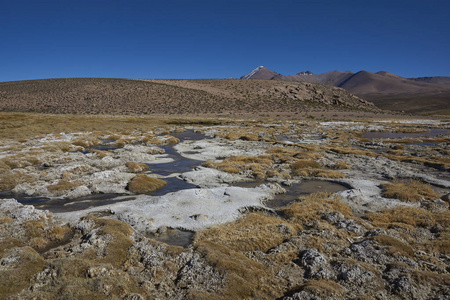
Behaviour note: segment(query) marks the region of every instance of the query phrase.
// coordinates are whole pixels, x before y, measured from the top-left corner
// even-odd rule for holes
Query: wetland
[[[61,115],[1,113],[0,166],[0,210],[1,298],[54,297],[144,299],[150,294],[156,298],[203,299],[213,297],[227,299],[356,299],[361,296],[371,299],[441,299],[450,293],[449,155],[450,123],[444,119],[361,119],[348,121],[203,118],[170,119],[153,117]]]

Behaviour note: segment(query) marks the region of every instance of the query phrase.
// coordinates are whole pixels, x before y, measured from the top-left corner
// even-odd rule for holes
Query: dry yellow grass
[[[319,299],[326,299],[332,297],[338,297],[343,294],[343,290],[340,285],[332,281],[320,279],[321,280],[310,280],[298,288],[297,291],[305,291],[315,296]]]
[[[121,137],[121,132],[129,133],[138,128],[144,132],[151,132],[157,125],[166,123],[168,118],[156,117],[141,117],[137,118],[118,116],[87,115],[53,114],[23,113],[6,113],[2,112],[0,115],[0,120],[6,124],[2,129],[2,134],[3,138],[10,138],[16,140],[21,140],[35,137],[44,134],[66,132],[92,132],[97,131],[96,135],[101,134],[108,136],[114,140]]]
[[[149,168],[146,164],[142,163],[134,162],[128,162],[127,161],[126,166],[130,172],[134,173],[138,173],[143,172],[149,170]]]
[[[342,178],[346,177],[346,175],[336,171],[329,170],[322,168],[320,164],[313,160],[298,160],[291,164],[290,167],[294,176],[311,177],[335,178]]]
[[[289,238],[293,231],[292,227],[280,218],[267,216],[255,213],[251,213],[235,222],[230,223],[220,226],[211,228],[197,233],[196,238],[198,240],[219,243],[228,247],[236,251],[261,251],[265,252],[271,248],[276,246],[283,242],[284,239]]]
[[[407,226],[407,228],[411,228],[419,227],[430,228],[438,224],[445,227],[450,227],[450,211],[446,211],[441,213],[433,213],[420,208],[410,207],[404,207],[399,207],[391,209],[383,210],[379,212],[368,213],[365,218],[372,222],[373,225],[376,226],[388,228],[398,226]]]
[[[21,183],[28,182],[35,182],[35,178],[32,176],[22,171],[11,170],[2,174],[0,172],[0,191],[10,190],[14,188],[17,185]]]
[[[19,249],[16,255],[17,255],[16,259],[21,262],[15,268],[11,269],[2,270],[0,273],[0,285],[1,297],[5,299],[16,294],[29,285],[29,283],[33,276],[42,270],[46,264],[45,260],[33,249],[27,246]]]
[[[296,156],[301,154],[301,151],[295,149],[284,147],[274,147],[269,149],[265,152],[270,155],[271,155],[273,160],[278,163],[289,163],[293,161]]]
[[[110,156],[113,154],[107,151],[99,150],[94,150],[91,152],[95,153],[96,156],[101,159],[102,158],[109,156]]]
[[[314,193],[302,198],[302,202],[295,202],[281,210],[288,220],[299,226],[300,230],[304,226],[309,226],[313,222],[321,219],[323,213],[339,212],[348,218],[352,216],[351,208],[339,201],[340,197],[334,194],[320,192],[318,193]]]
[[[262,155],[260,156],[237,156],[226,158],[222,162],[216,163],[210,161],[204,162],[203,166],[220,170],[225,172],[232,173],[238,173],[247,171],[256,178],[260,178],[262,179],[267,177],[266,172],[270,170],[274,162],[269,155]]]
[[[337,160],[333,166],[330,167],[335,170],[351,169],[351,167],[345,162],[341,160]]]
[[[81,183],[77,182],[71,182],[67,180],[61,180],[57,183],[52,185],[48,185],[47,188],[47,190],[54,192],[63,191],[67,191],[82,185]]]
[[[153,192],[159,189],[167,184],[168,183],[164,181],[154,177],[151,177],[145,174],[138,174],[130,181],[128,185],[128,189],[132,192],[140,194],[144,194]]]
[[[435,156],[431,155],[424,157],[413,156],[410,152],[405,152],[400,153],[398,152],[391,152],[389,153],[383,153],[382,155],[392,160],[403,162],[407,162],[418,163],[422,164],[442,170],[446,170],[450,169],[450,158],[446,156]]]
[[[318,162],[311,160],[299,160],[294,163],[291,164],[291,168],[295,176],[296,174],[297,176],[297,172],[302,170],[306,168],[321,168],[321,166]]]
[[[0,224],[9,224],[13,222],[14,220],[10,217],[0,217]]]
[[[414,252],[413,248],[409,245],[393,237],[385,235],[379,235],[372,238],[375,241],[380,245],[386,247],[387,247],[389,255],[390,254],[396,256],[414,257]]]
[[[133,244],[133,241],[130,237],[133,232],[131,226],[126,223],[119,221],[111,219],[107,219],[93,218],[97,226],[100,226],[99,234],[105,234],[111,236],[111,240],[108,245],[108,250],[106,256],[99,260],[105,263],[110,263],[115,266],[118,267],[122,266],[127,259],[128,255],[127,256],[128,250]]]
[[[8,250],[13,248],[16,247],[22,247],[24,246],[24,242],[20,240],[14,238],[8,237],[2,237],[2,239],[0,239],[0,257],[4,257],[3,256]]]
[[[248,258],[243,254],[218,243],[207,241],[197,241],[194,248],[207,260],[209,264],[227,274],[227,282],[220,294],[215,296],[224,299],[237,299],[254,298],[260,296],[267,295],[269,287],[267,283],[263,284],[266,278],[271,276],[265,270],[263,265]]]
[[[89,135],[87,134],[82,136],[81,136],[73,140],[72,139],[72,144],[76,146],[80,146],[85,148],[93,146],[102,143],[98,138],[93,135]]]
[[[26,153],[23,153],[19,154],[7,156],[1,159],[4,170],[5,169],[9,167],[10,169],[21,168],[29,166],[34,166],[39,165],[42,163],[38,156],[36,154]]]
[[[399,199],[400,200],[410,202],[417,202],[424,199],[429,200],[433,200],[439,198],[439,197],[433,190],[430,186],[414,180],[395,180],[391,183],[382,184],[383,191],[382,193],[383,197]]]
[[[350,147],[343,147],[336,146],[332,147],[329,147],[328,150],[341,154],[361,155],[375,157],[379,156],[380,155],[376,153],[371,151],[368,151],[357,149]]]

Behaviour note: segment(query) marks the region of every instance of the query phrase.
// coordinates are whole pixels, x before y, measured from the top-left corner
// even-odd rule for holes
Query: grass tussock
[[[161,188],[167,184],[167,182],[157,178],[149,176],[145,174],[138,174],[129,182],[128,186],[128,190],[135,193],[141,194],[145,194],[153,192]]]
[[[299,160],[292,164],[291,163],[291,168],[293,171],[294,175],[297,175],[296,172],[306,168],[321,168],[321,166],[318,162],[311,160]]]
[[[94,218],[96,225],[100,227],[99,234],[103,234],[111,236],[111,239],[108,245],[106,256],[100,260],[105,263],[110,263],[115,266],[118,267],[122,266],[127,259],[128,255],[128,250],[134,243],[131,237],[133,233],[131,226],[126,223],[117,220],[109,219],[104,219]]]
[[[339,154],[354,155],[368,156],[375,157],[379,155],[375,152],[362,150],[358,149],[355,149],[351,147],[345,147],[333,146],[335,147],[330,147],[328,150]]]
[[[9,168],[10,169],[23,168],[29,166],[36,166],[41,164],[43,162],[35,155],[27,153],[13,155],[5,157],[0,160],[2,163],[0,167],[6,170]]]
[[[424,199],[429,200],[433,200],[439,198],[439,197],[433,190],[430,186],[414,180],[396,180],[392,183],[388,183],[382,184],[383,191],[381,196],[388,198],[393,198],[408,202],[417,202]]]
[[[32,176],[21,171],[11,170],[11,171],[1,174],[0,175],[0,191],[4,191],[13,189],[16,185],[27,182],[33,183],[37,180]]]
[[[222,244],[236,251],[261,251],[265,252],[281,243],[293,233],[293,228],[280,218],[262,215],[256,213],[252,213],[234,222],[211,228],[198,233],[196,237],[197,240],[213,242]]]
[[[347,218],[353,216],[350,207],[342,203],[338,195],[320,192],[303,197],[301,202],[295,202],[281,210],[284,216],[290,221],[302,227],[305,226],[310,226],[314,222],[321,219],[321,217],[324,213],[339,212],[343,214]]]
[[[313,160],[305,160],[301,159],[303,160],[298,160],[290,165],[291,170],[294,176],[311,177],[335,178],[341,178],[346,177],[346,175],[336,171],[328,170],[324,168],[317,162]]]
[[[441,170],[450,170],[450,158],[446,156],[439,156],[431,155],[424,157],[417,156],[413,155],[409,152],[404,152],[401,156],[399,152],[394,154],[390,153],[383,153],[382,155],[392,160],[403,162],[417,163],[421,164]]]
[[[24,222],[23,226],[25,229],[30,240],[30,246],[36,250],[41,251],[45,250],[48,246],[52,245],[56,245],[60,242],[64,241],[70,236],[71,232],[70,227],[67,225],[61,226],[57,225],[53,226],[49,226],[43,222],[35,220]]]
[[[313,177],[332,178],[342,178],[346,177],[346,175],[342,173],[336,171],[323,169],[309,168],[305,168],[307,169],[297,169],[293,172],[295,176],[308,177]]]
[[[211,265],[227,274],[227,283],[221,292],[222,299],[238,299],[253,298],[259,295],[267,295],[268,291],[263,289],[264,285],[266,288],[268,284],[262,285],[262,281],[268,276],[263,265],[248,258],[242,253],[235,251],[224,245],[208,241],[197,241],[195,244],[195,248],[206,260]]]
[[[151,134],[148,135],[143,138],[142,137],[142,142],[143,142],[148,145],[173,145],[179,143],[180,141],[178,138],[168,135],[169,132],[167,132],[167,134],[162,137]]]
[[[260,156],[237,156],[226,158],[222,162],[216,163],[209,161],[205,162],[203,166],[220,170],[225,172],[232,173],[250,173],[253,177],[261,179],[268,177],[267,174],[274,162],[269,155],[262,155]]]
[[[64,180],[60,180],[55,184],[47,186],[47,190],[53,192],[67,191],[82,185],[80,182],[72,182],[62,179]]]
[[[149,166],[143,163],[133,162],[128,162],[127,161],[126,166],[130,172],[135,173],[140,173],[149,170]]]
[[[379,235],[374,237],[373,236],[373,240],[377,242],[378,244],[387,248],[389,255],[410,257],[410,258],[414,257],[414,252],[413,248],[409,245],[393,237],[386,235]]]
[[[11,249],[9,252],[14,251],[13,257],[19,262],[14,268],[8,269],[3,269],[0,273],[0,285],[1,297],[5,299],[18,293],[23,289],[28,286],[32,277],[43,269],[46,264],[45,260],[34,250],[30,247],[25,247],[19,248]],[[8,256],[8,252],[4,253]]]
[[[2,256],[10,249],[17,247],[23,247],[24,245],[25,244],[21,241],[17,239],[9,237],[3,237],[0,241],[0,257],[4,257]],[[0,224],[2,224],[1,221],[0,219]]]
[[[100,144],[103,142],[96,137],[92,135],[84,135],[77,138],[72,141],[72,144],[76,146],[80,146],[85,148],[94,146],[95,145]]]
[[[310,280],[305,283],[295,290],[295,292],[305,291],[306,292],[320,298],[320,299],[324,299],[332,297],[337,297],[343,294],[343,290],[341,286],[333,281],[326,280],[320,279],[322,280]]]
[[[111,156],[112,154],[111,152],[100,150],[94,150],[92,151],[96,156],[97,157],[101,159],[108,156]]]
[[[420,227],[428,229],[436,225],[446,227],[450,227],[450,211],[448,211],[437,213],[430,212],[420,208],[412,207],[395,207],[397,208],[383,210],[379,212],[368,213],[365,218],[372,222],[374,226],[389,228],[400,226],[411,228]]]
[[[339,160],[335,162],[335,164],[330,167],[330,168],[334,170],[338,170],[351,169],[351,167],[345,162],[341,160]]]

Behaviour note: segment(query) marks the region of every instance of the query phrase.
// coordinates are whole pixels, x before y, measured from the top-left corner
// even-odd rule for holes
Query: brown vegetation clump
[[[331,168],[336,170],[351,169],[351,167],[345,162],[341,160],[339,160],[335,162],[336,163],[329,168]]]
[[[373,225],[388,228],[398,226],[406,227],[411,229],[417,227],[430,228],[436,225],[446,227],[450,227],[450,211],[448,211],[437,213],[430,212],[421,208],[404,206],[391,209],[387,209],[377,213],[373,212],[367,214],[365,218],[372,222]]]
[[[294,174],[294,175],[298,175],[297,173],[303,169],[308,168],[321,168],[321,166],[318,162],[311,160],[299,160],[292,164],[291,163],[291,168]]]
[[[107,151],[99,150],[94,150],[91,152],[95,153],[96,156],[101,159],[105,157],[110,156],[113,154]]]
[[[126,261],[127,257],[128,250],[134,242],[130,237],[133,233],[131,226],[126,223],[117,220],[107,219],[93,218],[96,224],[96,225],[100,227],[99,234],[104,235],[108,235],[111,237],[106,254],[100,261],[113,264],[115,266],[120,267]]]
[[[102,143],[97,137],[91,135],[84,135],[77,138],[72,141],[72,144],[76,146],[80,146],[85,148],[93,146]]]
[[[116,146],[119,147],[123,147],[128,144],[136,140],[132,138],[120,138],[115,141]]]
[[[406,244],[398,239],[395,238],[387,235],[379,235],[372,238],[375,241],[380,245],[387,247],[389,255],[390,254],[396,256],[414,257],[414,251],[412,247],[410,245]]]
[[[290,221],[298,225],[300,229],[304,226],[310,226],[314,221],[319,220],[324,213],[338,212],[343,214],[346,217],[351,217],[352,213],[350,207],[342,203],[338,195],[328,193],[320,192],[311,194],[302,198],[300,202],[295,202],[281,210],[282,214]]]
[[[377,157],[378,155],[377,153],[370,151],[355,149],[351,147],[345,147],[333,146],[335,147],[330,147],[329,150],[335,152],[335,153],[351,155],[359,155],[366,156]]]
[[[328,170],[321,168],[321,166],[318,162],[311,160],[299,160],[291,164],[291,169],[294,176],[312,177],[335,178],[341,178],[346,177],[346,175],[336,171]]]
[[[133,162],[128,162],[127,161],[126,166],[130,172],[135,173],[140,173],[149,170],[149,166],[143,163]]]
[[[153,192],[161,188],[167,184],[168,183],[160,179],[153,177],[151,177],[145,174],[138,174],[129,182],[128,186],[128,190],[135,193],[141,194],[145,194]]]
[[[40,159],[35,155],[27,153],[25,154],[20,154],[8,156],[1,159],[1,160],[3,167],[0,166],[0,168],[9,169],[23,168],[29,166],[34,166],[38,165],[42,163]]]
[[[67,191],[82,185],[80,182],[72,182],[62,179],[64,180],[59,180],[56,184],[50,185],[47,186],[47,190],[50,191],[54,192]]]
[[[274,147],[269,149],[265,152],[270,155],[271,155],[273,160],[278,163],[289,163],[293,161],[295,157],[301,153],[301,151],[285,147]]]
[[[222,162],[216,163],[210,161],[204,162],[203,166],[220,170],[226,172],[230,173],[234,173],[249,172],[253,177],[262,179],[267,177],[267,173],[270,169],[274,163],[270,156],[266,155],[262,155],[260,156],[237,156],[226,158]]]
[[[270,274],[266,273],[263,265],[248,258],[243,254],[219,243],[215,243],[210,241],[196,241],[194,245],[196,250],[204,257],[209,264],[227,274],[227,283],[221,292],[222,295],[215,295],[223,299],[239,299],[263,297],[269,293],[267,281],[268,276],[270,279]]]
[[[35,182],[35,178],[32,176],[22,171],[11,170],[2,174],[0,172],[0,191],[4,191],[13,189],[15,186],[21,183],[28,182]]]
[[[0,275],[0,284],[1,298],[5,299],[16,294],[29,285],[30,281],[34,275],[41,271],[47,262],[33,249],[27,246],[28,247],[17,248],[13,248],[3,254],[3,258],[11,257],[11,259],[16,260],[13,268],[2,268]]]
[[[388,198],[393,198],[409,202],[417,202],[424,199],[429,200],[433,200],[439,198],[439,197],[433,190],[430,186],[414,180],[394,180],[393,183],[388,183],[382,184],[383,191],[382,196]]]
[[[337,297],[343,294],[343,290],[340,285],[332,281],[322,279],[318,280],[310,280],[295,290],[299,292],[304,291],[315,296],[320,298],[317,299],[324,299],[332,297]]]
[[[265,252],[281,243],[293,233],[293,228],[280,218],[254,213],[252,213],[234,222],[211,228],[197,233],[196,240],[207,241],[222,244],[236,251],[261,251]]]
[[[33,220],[25,222],[22,226],[26,229],[27,235],[31,240],[29,245],[38,251],[44,250],[48,245],[52,244],[56,244],[61,241],[67,238],[70,234],[70,227],[67,225],[62,226],[60,225],[56,225],[50,226],[42,221]]]

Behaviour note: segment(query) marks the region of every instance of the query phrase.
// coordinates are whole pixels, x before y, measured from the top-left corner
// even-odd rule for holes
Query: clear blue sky
[[[334,70],[351,71],[367,70],[374,72],[383,70],[407,77],[430,76],[450,76],[450,0],[354,0],[350,1],[324,0],[261,0],[257,1],[235,0],[67,0],[0,0],[0,81],[66,77],[161,78],[221,78],[238,77],[261,65],[287,75],[307,70],[318,73]]]

